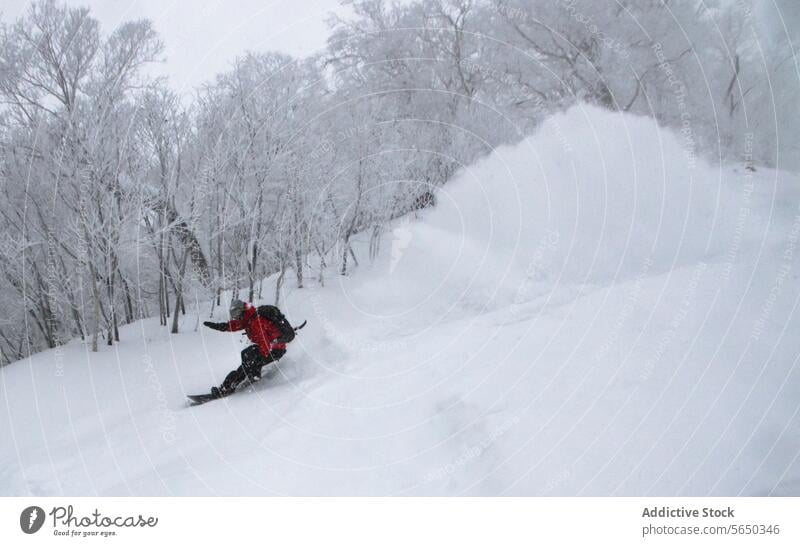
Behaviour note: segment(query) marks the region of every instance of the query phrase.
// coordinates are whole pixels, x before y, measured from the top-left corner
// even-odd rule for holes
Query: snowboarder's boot
[[[224,384],[219,387],[211,387],[211,393],[214,398],[221,398],[229,395],[235,393],[235,387],[230,387]]]

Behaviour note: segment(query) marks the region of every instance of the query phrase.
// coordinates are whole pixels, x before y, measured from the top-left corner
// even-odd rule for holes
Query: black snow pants
[[[258,381],[261,376],[261,369],[268,364],[279,360],[286,353],[285,349],[274,349],[266,356],[262,354],[258,346],[254,344],[247,347],[241,353],[241,365],[227,375],[221,386],[222,391],[233,389],[248,377],[252,380]]]

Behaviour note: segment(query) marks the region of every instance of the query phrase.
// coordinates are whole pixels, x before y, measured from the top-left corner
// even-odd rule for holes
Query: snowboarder
[[[248,338],[254,343],[241,351],[241,365],[228,374],[220,386],[211,388],[211,393],[214,398],[226,396],[233,393],[239,385],[247,379],[253,382],[261,380],[261,369],[268,364],[279,360],[286,352],[286,344],[294,339],[295,331],[278,308],[270,305],[255,307],[239,300],[232,300],[230,307],[230,321],[218,323],[206,321],[203,325],[215,330],[232,332],[244,330]]]

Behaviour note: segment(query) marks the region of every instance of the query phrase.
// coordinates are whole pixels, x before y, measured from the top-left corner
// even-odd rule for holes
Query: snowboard
[[[243,391],[248,390],[248,387],[252,387],[259,383],[272,379],[278,372],[278,368],[275,366],[276,362],[268,364],[268,369],[265,369],[260,380],[254,382],[249,379],[245,379],[242,383],[238,385],[234,391],[216,396],[210,393],[187,395],[186,396],[189,401],[189,406],[198,406],[214,400],[225,398]]]
[[[222,396],[217,397],[208,392],[207,394],[187,395],[187,397],[191,406],[201,405],[212,400],[218,399],[224,397]]]
[[[225,398],[243,390],[250,386],[256,384],[248,379],[246,379],[233,390],[233,391],[226,394],[221,393],[216,396],[211,393],[191,395],[186,395],[190,406],[194,406],[201,405],[214,400]]]

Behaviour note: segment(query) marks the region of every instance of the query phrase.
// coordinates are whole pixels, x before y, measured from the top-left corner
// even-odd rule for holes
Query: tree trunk
[[[179,333],[179,322],[180,310],[182,299],[182,294],[179,292],[176,296],[175,307],[174,311],[171,329],[171,333],[175,334]]]
[[[99,296],[96,279],[92,269],[90,266],[90,272],[93,296],[94,328],[91,345],[91,352],[98,352],[98,340],[100,328],[100,311]]]
[[[129,324],[129,323],[133,322],[135,316],[133,306],[131,294],[129,285],[123,276],[122,277],[122,272],[118,269],[118,273],[120,281],[121,282],[125,300],[125,323]]]
[[[171,330],[171,334],[177,334],[179,326],[178,321],[181,310],[185,316],[185,309],[183,305],[183,287],[185,276],[186,268],[190,253],[189,251],[184,249],[184,251],[178,272],[178,279],[174,284],[176,300],[175,303],[175,309],[173,315],[173,320]]]
[[[304,281],[303,272],[303,258],[301,250],[298,245],[295,249],[295,265],[297,284],[297,288],[303,288]]]
[[[274,305],[278,306],[280,303],[280,294],[286,270],[285,264],[285,260],[281,256],[279,274],[276,280],[276,287],[275,292]]]

